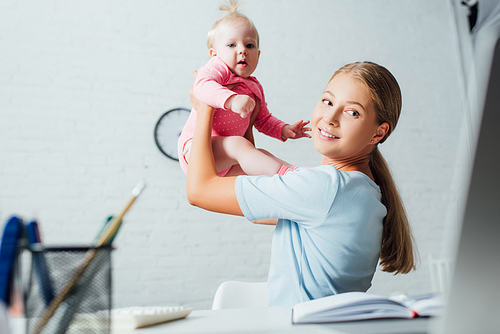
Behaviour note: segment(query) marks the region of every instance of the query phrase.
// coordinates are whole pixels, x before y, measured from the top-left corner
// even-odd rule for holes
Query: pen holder
[[[30,249],[31,255],[31,268],[24,302],[26,319],[26,333],[30,334],[38,332],[42,334],[64,334],[88,333],[99,334],[110,333],[111,285],[111,246],[98,247],[100,248],[84,247],[48,247],[37,249]],[[52,316],[40,330],[40,322],[50,304],[58,294],[74,276],[78,269],[88,257],[89,253],[95,251],[93,258],[79,277],[69,293],[58,306]]]

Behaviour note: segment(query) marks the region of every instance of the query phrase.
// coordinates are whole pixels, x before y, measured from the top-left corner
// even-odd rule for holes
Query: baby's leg
[[[230,171],[225,173],[227,175],[237,176],[238,175],[243,175],[245,174],[237,164],[239,163],[233,159],[229,158],[225,155],[219,154],[216,158],[214,153],[214,157],[216,164],[216,169],[217,173],[220,173],[231,167]],[[192,144],[192,139],[185,144],[184,149],[182,153],[183,157],[178,160],[183,159],[187,163],[184,169],[187,173],[187,164],[189,164],[190,156],[190,152]],[[181,165],[182,168],[182,162]]]
[[[255,148],[246,138],[238,136],[232,136],[228,137],[212,137],[212,144],[217,171],[226,169],[235,164],[239,164],[242,170],[248,175],[267,175],[271,176],[276,174],[284,163],[268,153],[267,154]]]
[[[289,167],[295,166],[291,164],[278,158],[271,153],[264,149],[260,149],[260,147],[258,150],[267,155],[280,162],[282,166],[283,165]]]

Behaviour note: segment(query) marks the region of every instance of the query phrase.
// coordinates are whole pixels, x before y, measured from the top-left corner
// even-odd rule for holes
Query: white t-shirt
[[[369,287],[378,262],[381,247],[383,218],[386,214],[386,207],[380,202],[381,196],[379,187],[365,174],[354,171],[346,172],[337,170],[334,166],[321,166],[310,169],[301,168],[282,176],[238,176],[235,187],[238,202],[245,217],[251,221],[268,218],[279,218],[273,238],[270,270],[268,281],[268,306],[292,306],[297,303],[334,294],[351,291],[366,291]]]

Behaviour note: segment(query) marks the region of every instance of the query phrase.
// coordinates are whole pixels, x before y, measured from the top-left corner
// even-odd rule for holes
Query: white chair
[[[434,258],[432,254],[428,254],[431,278],[432,289],[434,292],[447,293],[450,285],[451,280],[453,263],[452,260],[445,258]]]
[[[226,281],[219,286],[214,297],[212,308],[212,310],[235,308],[265,308],[267,304],[267,282],[252,282],[230,281]]]

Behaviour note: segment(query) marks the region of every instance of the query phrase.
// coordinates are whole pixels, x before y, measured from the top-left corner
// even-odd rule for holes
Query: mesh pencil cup
[[[101,334],[110,333],[111,285],[111,246],[104,246],[99,248],[87,247],[48,247],[37,249],[30,249],[31,255],[31,265],[29,279],[24,302],[26,320],[26,333],[55,334],[75,334],[86,333]],[[54,303],[78,272],[87,261],[88,263],[76,280],[69,292],[60,303]],[[47,310],[51,308],[55,310],[51,316],[47,317]],[[89,262],[89,255],[93,256]]]

